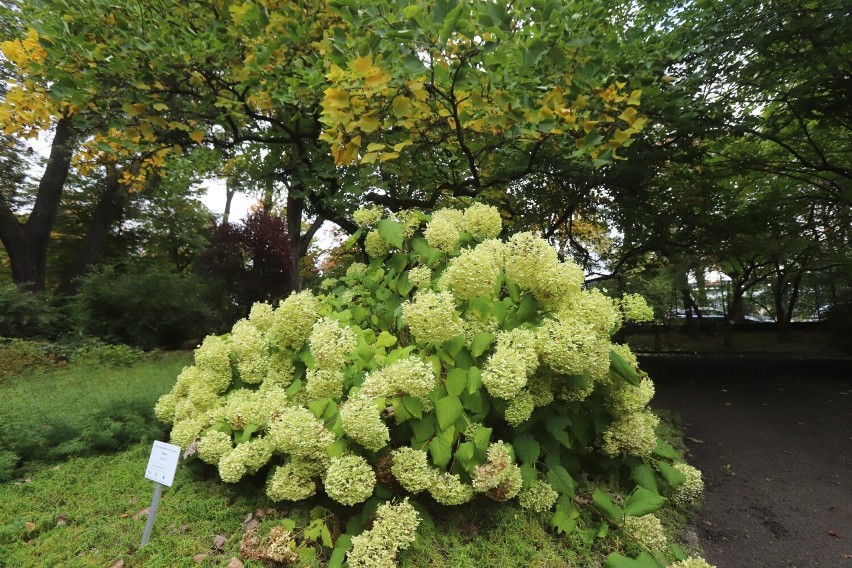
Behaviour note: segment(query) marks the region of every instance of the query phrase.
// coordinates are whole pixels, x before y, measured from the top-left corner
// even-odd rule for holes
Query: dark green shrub
[[[52,363],[52,359],[46,354],[49,350],[49,344],[29,340],[0,338],[0,379],[27,371],[44,367]]]
[[[98,343],[92,343],[80,348],[74,354],[72,360],[74,364],[79,364],[96,365],[114,367],[127,367],[137,362],[144,356],[144,352],[140,349],[130,346],[122,344],[117,344],[113,345]]]
[[[0,284],[0,337],[30,338],[39,337],[51,337],[55,335],[58,318],[56,311],[51,307],[48,297],[42,294],[24,291],[14,284]]]
[[[112,267],[103,267],[89,274],[83,281],[81,291],[75,301],[75,312],[77,320],[85,333],[99,337],[110,343],[123,343],[148,349],[160,346],[177,347],[184,341],[203,335],[209,328],[214,320],[214,313],[207,305],[205,298],[206,288],[200,279],[196,277],[173,273],[159,267],[142,267],[121,273]]]
[[[11,480],[14,476],[15,470],[20,460],[19,456],[13,452],[5,450],[0,450],[0,483],[1,483]]]

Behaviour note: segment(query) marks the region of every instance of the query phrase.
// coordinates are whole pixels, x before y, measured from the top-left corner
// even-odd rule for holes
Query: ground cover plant
[[[560,262],[553,247],[532,233],[519,233],[502,242],[500,214],[495,208],[474,204],[464,211],[443,208],[429,217],[415,211],[389,216],[380,209],[361,210],[355,215],[370,264],[352,264],[343,278],[323,281],[320,293],[301,292],[276,307],[260,303],[224,337],[207,337],[171,392],[158,400],[157,416],[172,424],[171,440],[216,469],[223,482],[264,485],[267,497],[280,503],[320,498],[341,522],[339,534],[315,519],[302,530],[293,523],[250,543],[258,558],[296,565],[317,555],[316,540],[331,565],[395,566],[399,553],[411,546],[431,507],[465,505],[475,500],[516,501],[525,509],[550,516],[551,525],[571,542],[592,544],[613,534],[619,543],[607,559],[608,566],[702,566],[666,539],[657,511],[668,503],[687,509],[702,493],[701,475],[657,435],[658,418],[646,408],[655,391],[628,348],[610,341],[624,320],[651,319],[651,309],[636,295],[613,300],[594,290],[582,290],[583,271],[571,262]]]
[[[137,441],[164,436],[164,428],[154,418],[152,408],[157,399],[173,385],[174,378],[189,360],[186,352],[156,354],[127,366],[141,357],[139,352],[126,346],[110,346],[91,344],[76,351],[67,367],[54,364],[39,370],[1,377],[0,384],[0,482],[14,478],[17,471],[31,461],[55,462],[73,456],[120,450]]]

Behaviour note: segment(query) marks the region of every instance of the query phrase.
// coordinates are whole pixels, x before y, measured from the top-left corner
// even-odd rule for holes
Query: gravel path
[[[852,360],[806,361],[791,358],[773,361],[767,358],[647,357],[641,363],[658,385],[653,406],[681,413],[691,463],[703,470],[707,483],[705,501],[696,521],[699,538],[707,560],[721,568],[780,568],[829,567],[852,568]]]

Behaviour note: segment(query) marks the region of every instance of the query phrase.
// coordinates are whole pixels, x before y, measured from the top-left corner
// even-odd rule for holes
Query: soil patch
[[[852,360],[815,361],[794,358],[734,357],[644,357],[641,363],[655,381],[657,393],[652,406],[681,413],[691,463],[703,470],[707,483],[706,498],[695,523],[707,560],[721,568],[852,567]]]

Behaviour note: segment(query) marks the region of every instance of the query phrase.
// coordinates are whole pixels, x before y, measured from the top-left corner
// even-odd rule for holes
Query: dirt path
[[[691,462],[702,470],[707,480],[707,492],[697,520],[698,535],[708,560],[720,568],[852,567],[852,361],[810,362],[791,359],[781,361],[705,358],[645,358],[642,363],[658,386],[653,405],[681,413]]]

